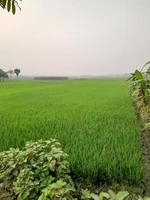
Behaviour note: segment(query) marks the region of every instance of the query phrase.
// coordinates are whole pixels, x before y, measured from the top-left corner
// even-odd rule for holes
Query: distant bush
[[[70,77],[60,76],[56,77],[58,76],[38,76],[33,78],[36,80],[68,80],[69,78]]]

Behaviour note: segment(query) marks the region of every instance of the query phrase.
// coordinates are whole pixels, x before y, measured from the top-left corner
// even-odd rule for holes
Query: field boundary
[[[135,113],[137,117],[138,122],[140,127],[141,139],[142,156],[142,159],[144,167],[144,181],[143,179],[144,183],[145,191],[143,191],[147,194],[145,195],[150,195],[150,144],[149,146],[150,142],[150,136],[148,132],[149,132],[148,130],[144,129],[144,123],[142,121],[140,113],[138,110],[136,103],[134,101],[133,105],[135,109]]]
[[[136,70],[128,80],[132,80],[131,81],[129,85],[130,90],[137,117],[138,119],[141,131],[141,139],[142,153],[142,157],[144,168],[144,176],[145,192],[148,194],[150,194],[150,144],[150,134],[149,136],[150,130],[150,89],[149,91],[150,85],[150,81],[149,77],[150,69],[149,67],[148,70],[145,72],[140,71]]]

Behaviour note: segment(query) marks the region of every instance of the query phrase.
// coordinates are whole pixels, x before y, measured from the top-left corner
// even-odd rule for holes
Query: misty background
[[[69,76],[88,75],[99,75],[124,74],[129,73],[150,59],[150,0],[52,0],[23,0],[20,4],[22,11],[18,10],[15,16],[0,9],[0,68],[5,70],[17,68],[21,69],[23,75],[41,75],[60,76],[65,75]]]

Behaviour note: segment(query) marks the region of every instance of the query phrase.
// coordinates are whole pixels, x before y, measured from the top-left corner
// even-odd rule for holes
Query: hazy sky
[[[0,9],[0,67],[6,70],[17,67],[21,69],[23,75],[92,75],[119,74],[128,73],[134,70],[138,66],[143,64],[150,59],[150,0],[25,0],[21,3],[22,11],[18,11],[15,16]]]

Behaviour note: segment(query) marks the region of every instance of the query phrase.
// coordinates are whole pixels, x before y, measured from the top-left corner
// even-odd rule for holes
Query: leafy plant
[[[20,5],[19,7],[18,1],[14,0],[0,0],[0,5],[3,9],[7,9],[8,12],[12,11],[13,14],[17,13],[16,12],[16,7],[18,7],[21,11]]]
[[[73,183],[68,175],[69,171],[69,164],[67,159],[68,155],[63,152],[59,143],[55,140],[51,139],[52,140],[45,141],[39,140],[38,142],[30,143],[32,142],[26,143],[25,147],[21,150],[17,149],[10,149],[9,151],[5,151],[0,154],[0,198],[11,199],[11,200],[16,199],[20,200],[31,199],[35,200],[39,198],[41,199],[45,197],[49,196],[54,199],[56,197],[67,197],[72,190],[73,192]]]
[[[58,200],[58,199],[63,200],[69,200],[74,199],[73,196],[73,192],[75,191],[74,187],[73,187],[69,184],[60,179],[61,180],[59,180],[55,183],[50,184],[50,185],[42,190],[42,193],[38,199],[39,200],[47,200],[49,198],[55,200],[55,199]]]
[[[135,80],[140,80],[144,79],[144,77],[142,73],[143,72],[138,71],[140,70],[135,70],[135,72],[133,73],[131,73],[131,75],[128,80],[137,81]]]
[[[148,129],[150,129],[146,127],[150,127],[148,125],[150,122],[150,76],[149,78],[150,72],[150,66],[144,73],[143,70],[144,70],[146,66],[150,64],[150,61],[149,61],[142,67],[142,71],[140,71],[136,70],[135,72],[131,74],[131,77],[127,80],[130,80],[130,87],[131,93],[133,97],[133,99],[136,105],[139,112],[145,128]]]
[[[21,71],[20,69],[14,69],[14,73],[15,73],[17,77],[17,79]]]
[[[126,191],[120,191],[117,193],[116,193],[111,190],[108,191],[109,197],[109,199],[114,200],[123,200],[130,194]]]
[[[143,197],[143,199],[140,195],[138,198],[138,200],[150,200],[150,197]]]
[[[116,193],[114,191],[110,190],[107,191],[109,192],[100,192],[99,196],[98,194],[91,193],[89,190],[85,189],[86,190],[82,190],[82,194],[81,199],[84,200],[134,200],[132,199],[137,200],[150,200],[150,197],[142,197],[138,195],[134,194],[130,195],[132,194],[130,194],[126,191],[120,191]],[[133,197],[134,195],[134,199]]]

